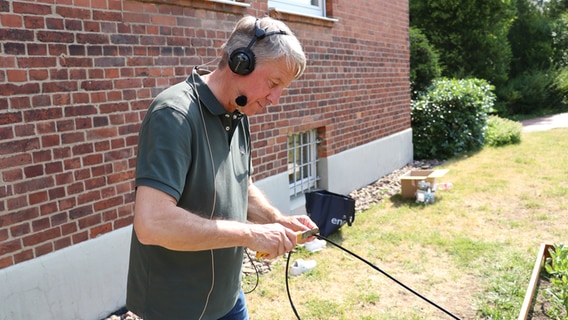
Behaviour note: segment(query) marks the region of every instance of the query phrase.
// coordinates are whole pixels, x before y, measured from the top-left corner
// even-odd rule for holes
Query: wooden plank
[[[548,251],[549,249],[553,249],[554,245],[542,243],[540,246],[539,250],[532,273],[529,283],[521,309],[518,320],[527,320],[528,315],[531,309],[531,306],[534,299],[534,295],[538,284],[541,270],[546,260],[550,255]]]

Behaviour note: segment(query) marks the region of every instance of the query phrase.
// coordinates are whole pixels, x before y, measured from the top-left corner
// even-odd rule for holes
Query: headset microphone
[[[245,95],[241,95],[236,98],[235,101],[238,106],[242,107],[246,106],[247,102],[247,97]]]

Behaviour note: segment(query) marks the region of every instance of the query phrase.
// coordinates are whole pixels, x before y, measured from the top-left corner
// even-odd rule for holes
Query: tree
[[[439,58],[437,53],[424,34],[418,28],[410,27],[410,78],[412,95],[413,99],[416,98],[419,93],[425,91],[431,84],[434,79],[441,76],[441,68],[439,64]]]
[[[496,85],[502,84],[507,81],[511,57],[511,49],[507,37],[508,32],[515,15],[514,0],[410,0],[410,25],[422,29],[432,45],[439,51],[441,63],[444,69],[442,75],[447,77],[462,78],[473,77],[485,79]]]
[[[509,41],[511,45],[513,56],[511,64],[511,71],[509,77],[512,79],[532,71],[549,69],[551,65],[551,58],[553,54],[552,37],[551,26],[548,19],[543,13],[541,7],[537,7],[531,0],[517,0],[517,16],[509,32]]]

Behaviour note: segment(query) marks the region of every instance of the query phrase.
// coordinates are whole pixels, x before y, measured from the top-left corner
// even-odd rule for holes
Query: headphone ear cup
[[[243,48],[238,48],[233,51],[230,56],[228,63],[231,70],[235,73],[241,75],[245,75],[249,74],[254,70],[255,64],[255,56],[253,52],[249,48],[241,47]]]

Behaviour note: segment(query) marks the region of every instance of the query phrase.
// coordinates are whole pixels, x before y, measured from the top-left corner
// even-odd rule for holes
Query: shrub
[[[488,124],[485,137],[485,144],[489,146],[497,147],[512,144],[517,144],[521,142],[522,124],[518,122],[492,115],[488,119]]]
[[[495,89],[487,81],[480,79],[466,79],[462,80],[442,78],[434,81],[430,89],[411,102],[411,118],[413,133],[414,155],[416,159],[446,159],[462,153],[480,149],[484,143],[484,134],[486,129],[488,114],[492,109],[496,97],[491,90]]]
[[[540,70],[528,71],[515,78],[510,80],[505,86],[499,88],[497,92],[499,99],[502,103],[499,107],[499,112],[500,116],[526,114],[540,114],[545,110],[556,109],[559,105],[561,98],[555,84],[557,71],[551,70]]]
[[[410,72],[411,92],[414,99],[421,92],[426,90],[431,84],[434,79],[440,77],[441,73],[441,68],[439,64],[439,59],[437,53],[424,34],[418,29],[418,28],[410,27]]]
[[[560,96],[562,105],[561,110],[563,106],[565,108],[568,104],[568,66],[562,68],[558,71],[557,75],[554,81],[554,86]]]

